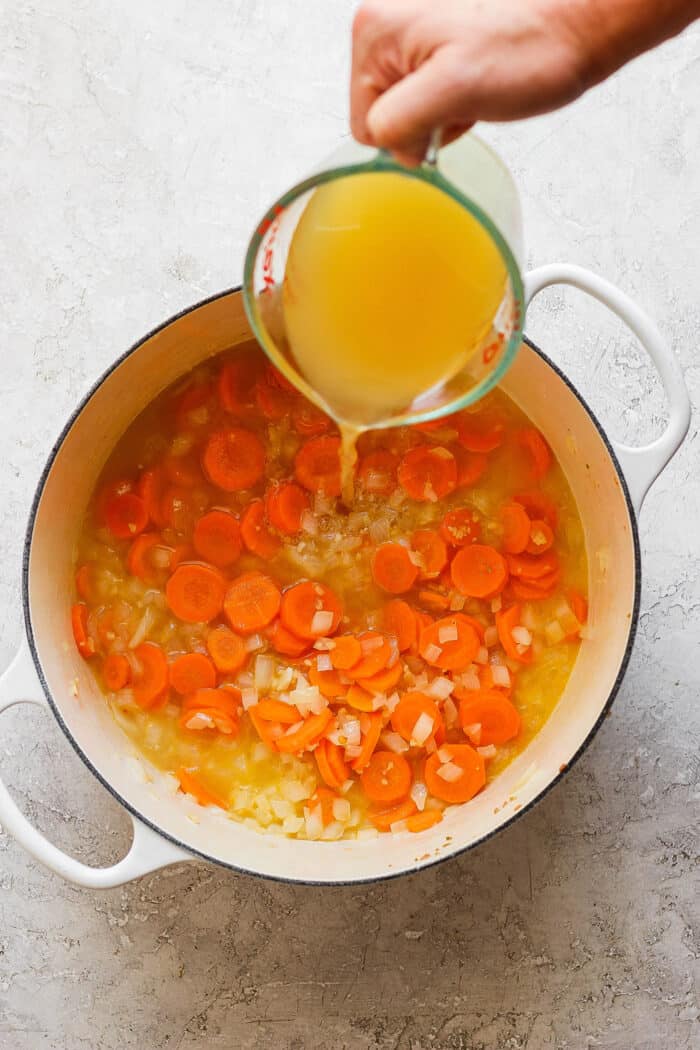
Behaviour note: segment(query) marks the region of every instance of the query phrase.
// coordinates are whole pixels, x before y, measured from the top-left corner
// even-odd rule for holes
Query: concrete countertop
[[[608,721],[573,772],[517,825],[476,851],[421,875],[367,888],[308,889],[265,883],[199,864],[177,866],[116,891],[77,891],[37,866],[0,830],[0,1047],[4,1050],[240,1050],[578,1050],[681,1050],[699,1045],[697,825],[700,718],[700,447],[696,422],[687,442],[648,498],[641,521],[644,585],[638,640],[627,676]],[[20,639],[19,565],[24,525],[33,490],[50,445],[76,401],[115,356],[166,316],[239,280],[247,233],[266,203],[347,135],[346,86],[352,2],[229,2],[20,0],[1,7],[0,235],[3,363],[0,665],[8,663]],[[638,61],[569,109],[530,123],[486,129],[517,177],[524,201],[529,264],[568,259],[616,281],[655,316],[681,359],[696,408],[700,396],[700,28]],[[24,811],[62,846],[94,864],[119,858],[128,845],[128,820],[81,764],[49,717],[23,706],[1,716],[0,767]],[[576,293],[555,290],[540,298],[529,319],[529,332],[564,368],[613,432],[637,443],[659,431],[665,408],[657,380],[622,327]]]

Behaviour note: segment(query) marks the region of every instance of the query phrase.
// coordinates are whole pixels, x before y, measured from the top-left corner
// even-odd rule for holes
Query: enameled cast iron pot
[[[590,629],[564,693],[548,722],[522,754],[472,802],[450,811],[442,823],[418,836],[406,832],[357,841],[313,842],[261,834],[175,793],[160,773],[146,769],[108,711],[89,665],[80,658],[72,641],[69,614],[74,546],[89,497],[102,466],[125,428],[160,391],[208,356],[251,341],[239,290],[225,292],[174,317],[129,350],[101,378],[70,419],[52,451],[36,492],[27,528],[22,585],[26,640],[0,682],[0,711],[23,701],[48,706],[84,763],[133,817],[134,839],[126,858],[110,868],[97,869],[84,865],[53,846],[25,819],[0,781],[0,822],[36,859],[75,884],[109,888],[166,865],[199,857],[240,871],[304,883],[349,883],[380,879],[414,871],[475,846],[528,810],[563,774],[588,744],[613,700],[629,658],[638,614],[640,565],[636,517],[647,490],[680,445],[689,425],[689,403],[679,366],[650,319],[623,294],[597,277],[573,266],[547,266],[527,277],[527,299],[554,282],[575,285],[606,304],[634,331],[658,368],[670,405],[670,422],[661,437],[644,448],[629,448],[607,438],[586,404],[565,378],[533,344],[525,343],[501,386],[546,435],[566,474],[583,519],[589,561]]]

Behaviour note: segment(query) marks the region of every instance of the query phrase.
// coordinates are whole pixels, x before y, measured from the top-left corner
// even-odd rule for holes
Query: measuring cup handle
[[[623,292],[606,280],[583,268],[572,264],[549,264],[536,269],[527,274],[524,281],[526,307],[542,289],[555,284],[566,284],[577,288],[599,301],[619,317],[635,335],[652,360],[660,376],[669,405],[669,421],[661,436],[644,446],[634,447],[612,439],[611,443],[622,466],[635,510],[638,514],[648,490],[678,449],[689,428],[691,411],[690,400],[679,363],[654,322],[640,307]]]

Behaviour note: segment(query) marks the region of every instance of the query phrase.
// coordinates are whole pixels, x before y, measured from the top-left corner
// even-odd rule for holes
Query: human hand
[[[478,120],[507,121],[548,111],[575,99],[592,81],[591,46],[582,12],[598,5],[574,0],[364,0],[354,20],[351,89],[351,128],[357,141],[391,150],[403,162],[414,166],[423,159],[433,129],[441,128],[443,145],[463,133]]]

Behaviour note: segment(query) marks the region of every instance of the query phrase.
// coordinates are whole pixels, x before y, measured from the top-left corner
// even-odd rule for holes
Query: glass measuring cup
[[[408,424],[438,418],[475,402],[497,383],[514,358],[521,341],[524,312],[520,261],[522,249],[522,224],[518,193],[509,172],[495,153],[472,132],[439,152],[432,148],[425,162],[416,169],[405,169],[387,154],[350,142],[334,152],[318,169],[292,188],[268,209],[251,238],[245,261],[243,293],[246,310],[254,334],[273,363],[306,396],[343,425],[358,430]],[[361,186],[356,177],[413,179],[439,196],[477,229],[499,261],[503,274],[503,293],[476,345],[467,347],[448,373],[392,406],[390,411],[377,414],[378,406],[368,405],[367,389],[358,377],[345,374],[345,394],[351,387],[353,395],[335,403],[322,393],[296,358],[294,341],[289,336],[290,249],[302,218],[319,199],[318,191],[343,182],[342,188],[351,193]],[[402,368],[401,347],[396,345],[396,369]],[[399,254],[394,262],[400,279],[402,261]],[[425,350],[428,360],[432,349],[428,340]]]

